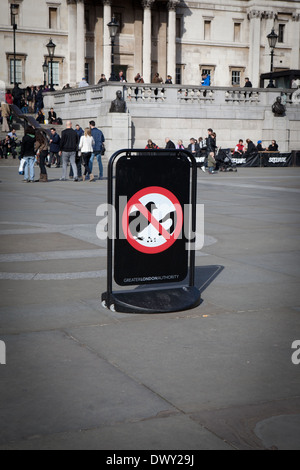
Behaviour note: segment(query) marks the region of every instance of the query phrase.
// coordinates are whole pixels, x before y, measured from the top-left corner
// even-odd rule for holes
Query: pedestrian
[[[102,83],[107,82],[107,80],[105,74],[102,73],[100,78],[98,82],[98,84]]]
[[[235,148],[233,156],[236,157],[241,157],[244,153],[244,148],[243,139],[239,139],[239,141]]]
[[[4,158],[7,159],[10,154],[12,155],[13,159],[16,159],[17,152],[16,151],[16,144],[13,138],[12,139],[9,135],[9,133],[2,142],[1,144],[2,148],[2,153]]]
[[[179,138],[177,145],[176,144],[176,149],[185,149],[184,144],[183,146],[183,141],[180,139]]]
[[[89,85],[85,77],[83,77],[81,82],[79,83],[78,87],[80,88],[89,86]]]
[[[10,115],[10,105],[6,102],[2,102],[1,105],[2,122],[2,131],[8,133],[10,130],[9,124],[8,123]]]
[[[208,73],[203,73],[202,76],[201,85],[204,86],[210,86],[210,75],[206,74]]]
[[[207,165],[209,174],[211,174],[215,173],[216,164],[215,155],[214,157],[214,152],[210,152],[208,156],[208,158]]]
[[[246,138],[247,148],[247,149],[244,154],[244,157],[248,158],[248,157],[257,155],[258,152],[254,143],[248,138],[247,140]]]
[[[37,130],[36,133],[35,149],[40,169],[40,175],[39,182],[47,182],[48,178],[46,169],[46,165],[45,165],[48,153],[48,145],[49,147],[48,141],[44,134],[39,130]]]
[[[245,83],[244,87],[251,87],[252,89],[252,84],[248,77],[245,78]]]
[[[145,148],[146,149],[159,149],[159,147],[150,139],[148,139],[147,144]]]
[[[123,72],[122,69],[119,73],[119,79],[118,81],[122,82],[126,82],[126,80]]]
[[[13,96],[10,90],[7,90],[5,95],[5,99],[6,103],[10,105],[13,104]]]
[[[21,145],[20,159],[25,158],[24,175],[24,182],[29,182],[34,183],[35,173],[34,167],[35,161],[35,150],[34,146],[36,140],[34,127],[28,126],[25,130],[25,134],[22,140]]]
[[[270,152],[277,152],[278,150],[278,143],[277,145],[276,140],[272,140],[271,144],[269,145],[268,150]]]
[[[190,138],[190,144],[188,145],[188,149],[194,156],[195,157],[199,157],[200,155],[200,148],[198,143],[196,139],[194,138]]]
[[[62,177],[59,179],[62,181],[66,181],[67,173],[67,167],[69,160],[73,170],[74,181],[78,183],[78,173],[76,163],[76,154],[78,147],[79,140],[76,131],[72,127],[72,122],[67,120],[66,125],[66,129],[62,131],[60,145],[60,154],[62,158],[62,162],[63,168]]]
[[[38,86],[37,89],[36,100],[35,105],[36,107],[35,112],[39,113],[39,111],[43,110],[44,106],[43,95],[43,91],[41,86]]]
[[[80,138],[79,147],[79,151],[81,151],[81,157],[82,157],[85,169],[83,176],[83,181],[85,181],[87,175],[88,177],[89,175],[89,180],[90,182],[94,180],[94,176],[91,171],[89,166],[89,162],[92,154],[93,152],[93,147],[95,146],[95,142],[94,139],[91,134],[91,129],[87,127],[84,132],[84,135]]]
[[[89,161],[89,168],[91,173],[92,173],[93,167],[93,163],[95,156],[97,159],[99,170],[99,180],[103,179],[103,170],[102,157],[104,146],[105,138],[101,130],[97,128],[96,127],[95,121],[91,120],[89,123],[91,131],[91,134],[94,140],[93,152]]]
[[[60,168],[61,163],[60,160],[60,153],[59,155],[60,147],[60,137],[57,132],[55,128],[51,128],[50,130],[51,134],[50,145],[50,158],[48,166],[50,169],[51,165],[56,163],[56,168]]]
[[[169,137],[166,137],[165,140],[166,144],[165,148],[168,149],[174,149],[176,148],[174,143],[171,141]]]

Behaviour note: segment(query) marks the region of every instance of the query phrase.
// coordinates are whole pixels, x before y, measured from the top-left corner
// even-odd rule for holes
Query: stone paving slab
[[[99,298],[106,289],[106,261],[105,242],[96,237],[97,206],[106,201],[106,181],[91,183],[59,182],[61,169],[51,169],[49,184],[24,184],[14,168],[0,167],[0,195],[2,203],[0,211],[0,340],[5,341],[7,349],[7,365],[0,365],[0,449],[181,449],[190,450],[213,449],[299,449],[300,417],[300,366],[292,362],[292,342],[300,340],[299,243],[300,210],[299,206],[300,168],[244,168],[233,174],[198,174],[198,202],[205,206],[205,246],[196,256],[196,284],[202,295],[202,305],[191,311],[149,315],[123,314],[103,309]]]

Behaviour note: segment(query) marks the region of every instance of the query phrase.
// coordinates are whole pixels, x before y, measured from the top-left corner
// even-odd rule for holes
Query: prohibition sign
[[[125,208],[122,219],[122,226],[126,238],[133,248],[143,253],[150,254],[157,254],[165,251],[173,245],[180,235],[183,224],[183,214],[181,206],[177,198],[173,193],[166,189],[158,186],[150,186],[139,191],[130,199]],[[133,234],[132,230],[133,225],[135,229]],[[137,219],[139,223],[134,224]]]

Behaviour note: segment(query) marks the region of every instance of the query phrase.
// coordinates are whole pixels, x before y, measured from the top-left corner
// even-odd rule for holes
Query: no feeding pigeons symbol
[[[127,240],[135,249],[143,253],[152,254],[160,253],[166,250],[173,245],[180,235],[183,223],[183,214],[181,206],[178,200],[174,194],[168,190],[162,187],[152,186],[139,191],[129,200],[124,211],[122,219],[122,227]]]

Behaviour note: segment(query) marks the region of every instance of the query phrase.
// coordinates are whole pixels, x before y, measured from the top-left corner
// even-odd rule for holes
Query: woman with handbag
[[[80,137],[79,147],[79,151],[81,151],[81,154],[83,161],[85,169],[83,176],[83,181],[85,181],[87,174],[89,177],[89,181],[93,181],[94,180],[94,176],[91,171],[90,168],[89,164],[91,156],[93,151],[93,147],[95,144],[93,137],[92,137],[90,128],[86,127],[88,128],[85,128],[84,135]]]
[[[48,141],[41,131],[36,131],[36,135],[35,150],[38,157],[38,161],[40,169],[40,175],[39,182],[47,182],[48,178],[46,168],[46,162],[48,154]]]

